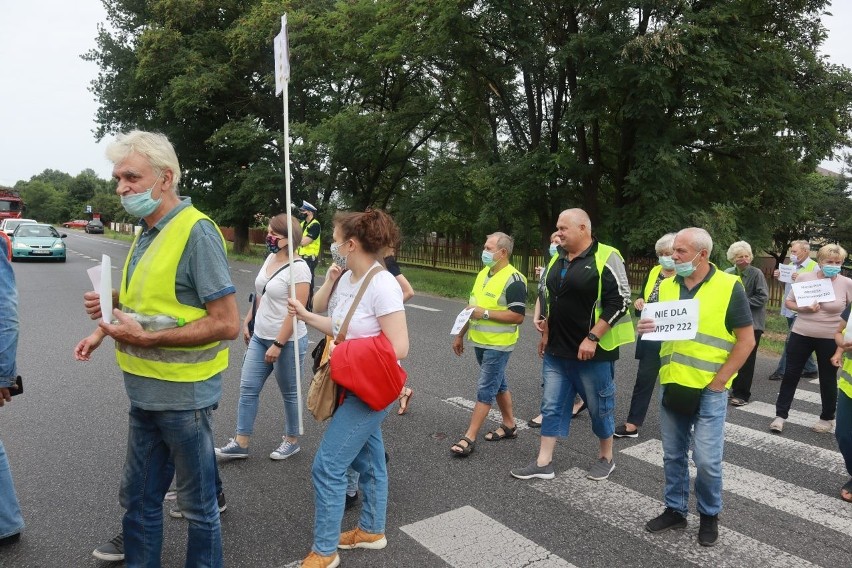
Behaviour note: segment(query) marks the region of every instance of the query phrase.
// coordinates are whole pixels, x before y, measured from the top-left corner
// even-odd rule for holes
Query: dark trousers
[[[311,275],[311,279],[308,298],[307,302],[305,306],[308,311],[312,311],[312,304],[314,293],[315,284],[314,283],[314,279],[315,269],[318,264],[318,256],[302,256],[303,259],[309,267]]]
[[[787,363],[776,404],[776,416],[787,419],[788,415],[801,374],[806,361],[812,353],[816,354],[819,377],[820,392],[822,404],[821,420],[831,420],[835,418],[837,399],[837,369],[830,360],[836,349],[835,339],[828,339],[808,337],[791,332],[788,339],[787,348]]]
[[[751,390],[758,349],[763,330],[754,330],[755,346],[749,356],[740,369],[732,384],[732,396],[749,402],[751,394]]]
[[[638,427],[642,425],[646,416],[654,389],[657,382],[660,366],[660,342],[652,341],[644,341],[640,339],[641,343],[637,345],[637,355],[639,359],[639,363],[628,416],[626,422]]]
[[[846,393],[842,391],[838,393],[837,412],[837,420],[835,434],[842,457],[843,456],[848,473],[852,477],[852,398],[847,397]]]

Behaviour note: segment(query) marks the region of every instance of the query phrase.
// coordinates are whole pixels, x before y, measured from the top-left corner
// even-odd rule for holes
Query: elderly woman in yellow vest
[[[614,438],[639,438],[639,429],[643,424],[657,380],[660,364],[660,342],[639,340],[636,345],[635,357],[639,362],[627,419],[624,424],[617,427],[614,432]],[[659,288],[662,281],[675,275],[674,262],[671,255],[675,233],[668,233],[655,242],[655,250],[659,262],[649,272],[642,286],[642,294],[633,302],[638,316],[640,316],[645,304],[657,302],[659,298]]]
[[[832,359],[834,365],[841,368],[839,373],[838,382],[839,389],[837,403],[836,425],[835,436],[850,479],[841,489],[840,496],[843,500],[852,503],[852,328],[849,328],[848,322],[850,315],[850,306],[847,306],[841,316],[841,321],[835,334],[835,342],[838,347]],[[848,328],[851,335],[846,336]]]
[[[840,274],[841,267],[847,256],[846,249],[836,244],[829,244],[820,248],[817,255],[818,271],[800,274],[785,301],[786,307],[797,312],[786,347],[787,363],[776,403],[776,418],[770,423],[770,430],[777,433],[782,432],[800,379],[805,362],[812,353],[816,353],[822,408],[819,419],[810,428],[816,432],[827,433],[833,429],[837,400],[837,368],[830,362],[836,347],[834,339],[836,327],[840,324],[842,311],[852,303],[852,279]],[[804,283],[813,282],[828,278],[834,293],[834,300],[816,301],[800,306],[796,299],[796,288]]]

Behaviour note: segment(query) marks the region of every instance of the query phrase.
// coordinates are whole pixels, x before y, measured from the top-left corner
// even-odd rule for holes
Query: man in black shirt
[[[599,457],[590,470],[588,477],[595,480],[605,480],[613,470],[612,447],[614,428],[614,363],[619,357],[618,345],[634,340],[630,317],[618,322],[628,311],[631,298],[625,267],[620,254],[616,249],[598,242],[591,234],[591,220],[582,209],[569,209],[561,213],[556,224],[562,245],[548,272],[546,287],[548,311],[547,325],[539,346],[539,354],[544,357],[541,442],[537,459],[525,467],[512,470],[510,474],[519,479],[552,479],[555,474],[551,461],[557,437],[567,437],[572,417],[572,405],[576,392],[587,402],[592,422],[593,431],[600,441]]]

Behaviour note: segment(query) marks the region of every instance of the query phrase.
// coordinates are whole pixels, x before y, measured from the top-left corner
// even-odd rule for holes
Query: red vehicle
[[[63,227],[68,228],[75,228],[82,229],[86,227],[89,222],[88,220],[81,220],[77,219],[79,220],[74,220],[62,223]]]
[[[19,193],[9,188],[0,187],[0,220],[8,218],[21,218],[23,213],[24,205]]]

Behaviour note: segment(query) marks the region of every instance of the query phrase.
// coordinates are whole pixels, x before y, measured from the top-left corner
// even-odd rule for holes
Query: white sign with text
[[[830,302],[836,299],[831,280],[826,278],[804,282],[796,282],[792,283],[792,287],[798,307],[807,307],[811,306],[816,302]]]
[[[660,302],[646,304],[642,311],[642,319],[654,319],[655,331],[643,334],[640,339],[647,340],[663,341],[670,340],[687,340],[695,338],[698,326],[699,306],[698,299]]]
[[[470,318],[475,308],[464,308],[458,315],[450,333],[453,335],[458,335],[464,327]]]
[[[793,283],[792,276],[796,268],[790,264],[781,264],[778,269],[779,270],[779,274],[778,281],[786,283]]]

